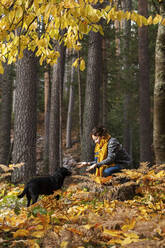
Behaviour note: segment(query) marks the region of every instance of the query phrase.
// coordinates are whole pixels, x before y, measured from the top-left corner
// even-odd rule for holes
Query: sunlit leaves
[[[84,59],[80,58],[77,58],[72,65],[77,68],[79,66],[81,71],[84,71],[85,69],[85,63]]]
[[[3,74],[4,73],[4,69],[2,65],[2,62],[0,60],[0,74]]]
[[[164,186],[165,174],[164,169],[157,172],[151,169],[147,171],[138,170],[124,170],[122,174],[134,181],[139,181],[140,185],[140,189],[144,196],[138,197],[136,196],[133,200],[121,201],[109,199],[107,197],[108,192],[112,187],[105,188],[104,199],[101,190],[105,181],[96,182],[94,176],[88,178],[88,182],[82,182],[82,187],[80,182],[82,179],[78,178],[77,184],[69,184],[67,188],[58,191],[53,195],[40,198],[38,202],[29,208],[24,207],[26,203],[21,200],[16,200],[16,194],[21,190],[13,185],[1,184],[0,191],[0,233],[3,234],[3,238],[10,233],[12,237],[10,243],[12,243],[13,247],[17,247],[17,242],[22,242],[30,247],[34,247],[39,248],[36,240],[41,241],[47,237],[52,232],[55,236],[54,247],[67,247],[68,243],[72,247],[87,247],[92,244],[95,247],[119,246],[126,247],[130,244],[137,245],[142,241],[145,248],[150,240],[154,241],[153,246],[159,242],[163,242],[165,230],[164,227],[164,200],[163,200],[164,191],[160,192],[159,188]],[[100,192],[91,192],[90,187],[93,191],[96,184],[99,185]],[[56,193],[61,195],[59,202],[55,198]],[[13,210],[17,208],[20,210],[19,215]],[[107,181],[112,181],[114,177],[109,177]],[[84,245],[80,246],[76,245],[76,241]],[[1,204],[5,197],[5,206]],[[67,239],[67,235],[71,238],[71,242]],[[77,61],[77,67],[80,61]],[[11,196],[14,200],[11,202]],[[21,189],[24,185],[20,185]]]
[[[29,231],[25,229],[20,229],[18,230],[13,234],[14,238],[27,236],[29,233]]]
[[[70,49],[78,50],[82,48],[80,43],[84,36],[88,34],[91,30],[95,32],[99,32],[104,35],[103,29],[100,23],[101,18],[105,19],[108,23],[116,20],[120,21],[125,20],[129,20],[141,27],[144,25],[159,24],[165,25],[165,20],[158,14],[154,17],[145,17],[140,15],[135,11],[130,12],[119,10],[113,6],[113,1],[110,0],[108,5],[104,7],[95,8],[95,4],[102,4],[104,0],[81,0],[77,1],[73,0],[66,0],[62,1],[58,0],[52,0],[48,1],[42,0],[14,0],[16,1],[8,0],[1,0],[0,5],[0,61],[4,60],[4,56],[7,59],[9,64],[16,62],[17,58],[22,58],[24,49],[28,48],[29,49],[36,53],[36,56],[40,57],[40,65],[44,62],[52,64],[56,63],[59,54],[56,51],[56,42],[62,42]],[[81,70],[85,69],[84,63],[82,60],[80,63]],[[0,65],[0,73],[3,73],[2,65]],[[19,33],[20,39],[18,36],[18,31]]]

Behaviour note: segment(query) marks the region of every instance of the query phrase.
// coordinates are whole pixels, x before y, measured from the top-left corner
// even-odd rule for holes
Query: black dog
[[[37,202],[39,195],[48,195],[53,194],[54,191],[59,189],[62,187],[64,180],[66,176],[70,176],[72,174],[67,168],[61,167],[62,168],[58,168],[55,173],[54,176],[48,176],[35,178],[30,180],[26,185],[23,191],[19,196],[18,194],[18,198],[22,198],[26,193],[27,201],[27,207],[31,206],[30,205],[31,200],[32,198],[32,203],[33,205],[36,201]]]

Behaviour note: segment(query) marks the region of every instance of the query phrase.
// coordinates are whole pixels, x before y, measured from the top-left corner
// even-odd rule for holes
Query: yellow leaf
[[[162,20],[162,16],[158,15],[156,15],[156,16],[153,20],[153,24],[157,24],[161,22]]]
[[[30,248],[40,248],[40,246],[34,241],[36,240],[27,240],[27,242]]]
[[[103,234],[105,235],[109,235],[115,237],[119,237],[122,232],[120,231],[112,230],[104,229]]]
[[[124,17],[124,12],[122,11],[118,11],[117,14],[117,20],[121,21]]]
[[[45,232],[43,231],[36,231],[31,234],[32,237],[41,238],[44,236]]]
[[[13,234],[14,238],[18,237],[22,237],[27,236],[29,235],[29,231],[25,229],[20,229],[18,230]]]
[[[60,247],[61,248],[68,248],[69,242],[67,241],[62,241]]]
[[[112,240],[108,241],[107,245],[108,243],[108,245],[111,244],[121,244],[123,241],[120,239],[110,239]]]
[[[77,68],[79,63],[79,58],[77,58],[72,65],[73,66]]]
[[[85,70],[85,61],[82,59],[81,58],[80,65],[80,70],[83,71]]]
[[[128,237],[129,238],[124,239],[122,243],[120,244],[124,245],[128,245],[129,244],[137,241],[137,239],[132,239]]]
[[[147,20],[148,25],[151,25],[152,23],[152,16],[149,16]]]
[[[144,25],[148,25],[148,19],[146,17],[142,16],[142,22]]]
[[[10,11],[8,16],[10,23],[12,23],[15,16],[15,11]]]
[[[161,23],[161,24],[165,26],[165,18],[164,18]]]
[[[133,233],[123,233],[123,235],[131,239],[139,239],[139,237],[136,233],[132,232]]]
[[[4,69],[2,64],[0,60],[0,74],[3,74],[4,73]]]
[[[81,22],[79,26],[80,33],[81,32],[83,33],[86,34],[88,30],[87,28],[87,24],[84,20],[84,22]]]
[[[165,171],[162,170],[154,176],[157,178],[161,178],[165,176]]]
[[[23,10],[21,6],[19,6],[16,10],[16,17],[18,18],[22,17],[23,13]]]
[[[131,13],[127,11],[125,15],[127,20],[129,20],[131,16]]]
[[[97,177],[99,176],[95,177],[94,176],[94,181],[97,183],[101,184],[101,177]]]
[[[124,231],[133,229],[136,223],[136,221],[134,217],[128,225],[123,225],[121,229],[124,230]]]
[[[88,230],[95,226],[95,224],[86,224],[88,225],[84,225],[83,227]]]
[[[104,35],[104,33],[103,29],[101,25],[99,25],[99,31],[101,35]]]

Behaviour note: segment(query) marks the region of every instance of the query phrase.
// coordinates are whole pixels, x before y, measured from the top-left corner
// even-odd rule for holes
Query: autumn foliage
[[[165,174],[163,165],[160,167],[154,167],[150,169],[144,164],[137,170],[126,170],[106,179],[101,178],[97,178],[93,175],[74,175],[70,178],[66,179],[65,184],[62,190],[56,192],[52,195],[47,197],[41,197],[37,203],[27,209],[25,199],[17,200],[17,195],[22,189],[23,185],[16,186],[5,183],[1,183],[0,199],[0,248],[3,243],[7,247],[59,247],[64,248],[69,247],[73,248],[94,247],[162,247],[165,240],[165,219],[164,215],[165,195],[164,184],[165,186]],[[115,200],[114,191],[119,192],[121,188],[132,184],[133,182],[137,185],[135,194],[130,200],[128,194],[124,197],[128,199],[120,201],[120,193]],[[58,201],[54,198],[56,194],[60,194],[60,198]],[[126,188],[129,194],[129,187]]]
[[[99,21],[102,19],[109,23],[116,20],[120,21],[125,20],[130,20],[135,23],[140,27],[143,25],[148,25],[162,23],[160,24],[165,25],[165,19],[160,15],[145,17],[139,14],[135,11],[128,11],[118,10],[113,0],[108,1],[98,0],[82,0],[78,1],[70,0],[52,0],[48,1],[44,0],[1,0],[0,3],[0,73],[3,73],[3,69],[2,62],[7,62],[8,64],[15,63],[16,60],[23,57],[23,52],[26,48],[34,52],[39,59],[41,65],[44,61],[47,63],[52,65],[56,62],[59,56],[59,52],[56,49],[57,42],[62,43],[69,49],[73,49],[77,51],[81,49],[81,42],[84,36],[88,34],[91,30],[95,32],[100,32],[103,36],[103,28]],[[85,70],[84,60],[80,57],[80,69]],[[73,65],[77,66],[78,61]]]

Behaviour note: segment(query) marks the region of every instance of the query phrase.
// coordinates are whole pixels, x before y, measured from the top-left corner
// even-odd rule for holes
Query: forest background
[[[165,176],[164,172],[165,156],[165,118],[164,114],[165,98],[165,49],[165,6],[164,1],[150,0],[101,1],[93,0],[78,1],[70,0],[65,1],[55,0],[0,0],[0,74],[0,132],[0,170],[1,174],[0,191],[0,247],[58,247],[62,248],[75,247],[164,247],[165,228],[164,221],[164,194]],[[73,175],[65,184],[63,190],[54,194],[60,194],[60,198],[57,202],[53,195],[49,197],[44,197],[30,208],[25,208],[25,200],[18,200],[17,195],[23,186],[17,183],[28,180],[37,174],[53,174],[56,168],[66,163],[68,167],[70,161],[65,159],[66,154],[74,155],[76,161],[72,160],[72,171],[74,172],[76,162],[80,160],[93,160],[93,146],[89,135],[92,128],[97,125],[103,125],[110,131],[111,135],[117,137],[122,143],[133,159],[131,170],[126,170],[108,179],[95,177],[90,174]],[[14,184],[4,181],[3,175],[7,175]],[[42,152],[38,158],[38,147]]]
[[[97,125],[103,125],[110,131],[111,135],[116,137],[121,141],[133,160],[132,168],[137,168],[140,162],[156,163],[160,164],[164,162],[164,119],[163,115],[164,105],[164,52],[163,48],[164,18],[164,1],[94,1],[95,5],[91,6],[92,0],[78,3],[73,1],[34,1],[27,1],[26,5],[23,1],[8,1],[4,0],[1,4],[1,72],[5,71],[1,77],[0,86],[1,90],[0,139],[0,162],[4,164],[26,162],[24,181],[36,174],[36,138],[39,133],[37,129],[37,120],[43,120],[44,138],[44,166],[43,171],[52,174],[57,166],[62,165],[62,150],[63,144],[62,137],[66,137],[65,147],[69,148],[73,145],[72,134],[76,132],[76,141],[81,143],[81,160],[93,160],[93,147],[89,134],[92,128]]]

